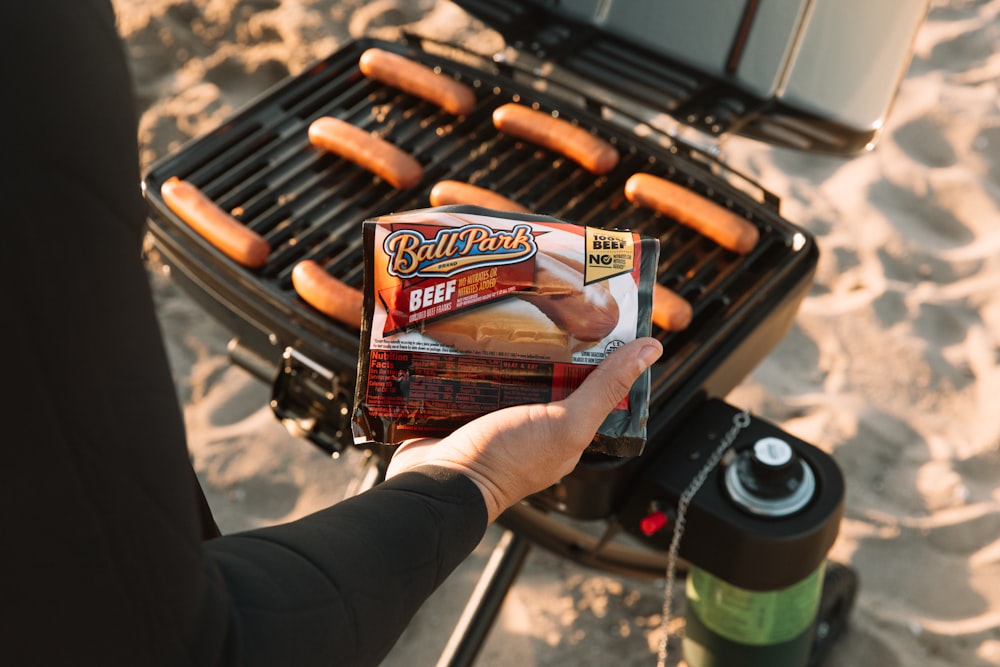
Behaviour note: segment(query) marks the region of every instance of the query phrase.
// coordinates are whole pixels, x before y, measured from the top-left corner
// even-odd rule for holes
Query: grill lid
[[[677,135],[694,128],[713,139],[729,132],[800,150],[849,155],[873,147],[909,63],[915,34],[927,10],[928,0],[899,3],[873,3],[862,0],[713,0],[709,3],[678,0],[639,2],[632,0],[455,0],[458,5],[498,30],[511,48],[509,57],[537,59],[536,68],[550,78],[569,78],[572,86],[605,103],[613,100],[620,108],[622,95],[655,115],[669,114],[659,122]]]

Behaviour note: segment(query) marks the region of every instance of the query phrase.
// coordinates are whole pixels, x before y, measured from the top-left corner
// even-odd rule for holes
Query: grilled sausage
[[[469,204],[495,210],[520,213],[526,213],[530,211],[517,203],[493,191],[463,182],[451,180],[445,180],[435,184],[430,193],[430,202],[432,206],[441,206],[455,204]]]
[[[294,289],[303,300],[321,312],[356,329],[361,329],[363,310],[363,295],[361,291],[346,284],[329,274],[315,260],[303,260],[294,266],[291,277]]]
[[[434,72],[432,69],[398,54],[376,48],[372,48],[365,51],[360,57],[359,66],[362,72],[368,77],[433,103],[454,115],[466,115],[474,109],[476,102],[475,94],[471,88],[445,75]]]
[[[249,268],[258,268],[266,264],[271,248],[264,238],[244,225],[218,206],[196,186],[189,182],[176,177],[171,177],[161,185],[160,192],[165,204],[187,224],[210,243],[227,256],[240,264]]]
[[[376,174],[395,187],[402,189],[413,187],[423,178],[423,168],[417,160],[394,145],[362,129],[342,120],[331,117],[322,117],[312,122],[307,132],[311,143],[315,146],[344,158]]]
[[[547,148],[568,157],[592,173],[599,175],[609,173],[619,162],[619,153],[610,143],[567,121],[516,103],[508,103],[497,108],[493,114],[494,127],[500,131]]]
[[[598,341],[613,331],[619,320],[619,307],[606,282],[583,285],[583,273],[540,251],[535,258],[535,289],[518,291],[517,296],[533,304],[561,328],[579,341]]]
[[[625,186],[625,196],[633,204],[651,209],[668,216],[706,236],[725,248],[739,254],[749,253],[755,246],[759,238],[759,230],[743,217],[680,185],[647,173],[636,173],[629,178]]]
[[[653,292],[652,313],[652,322],[665,331],[677,331],[685,329],[691,322],[693,315],[692,305],[685,299],[676,293],[660,284],[655,284]]]

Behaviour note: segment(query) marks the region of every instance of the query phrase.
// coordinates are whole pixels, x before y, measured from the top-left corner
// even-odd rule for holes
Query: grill
[[[152,167],[145,178],[145,192],[153,210],[152,231],[168,262],[178,264],[184,279],[195,281],[203,303],[233,327],[248,354],[266,365],[251,366],[272,378],[286,348],[337,375],[335,403],[351,400],[357,353],[357,332],[319,314],[297,297],[291,285],[291,270],[299,260],[314,259],[336,278],[360,289],[363,276],[360,224],[363,219],[396,211],[427,207],[429,190],[438,180],[456,179],[494,190],[537,212],[596,227],[632,229],[661,239],[658,281],[687,299],[694,309],[693,324],[681,332],[654,331],[666,349],[653,374],[653,434],[683,412],[688,403],[702,395],[725,395],[769,350],[785,332],[810,280],[818,252],[809,236],[778,215],[776,198],[697,150],[662,136],[642,137],[621,122],[623,115],[606,107],[567,110],[566,102],[516,82],[517,69],[481,60],[475,68],[416,47],[365,39],[351,44],[259,100],[223,126]],[[625,179],[639,170],[673,180],[745,216],[761,230],[761,239],[750,255],[738,256],[663,216],[628,203],[623,193]],[[567,158],[496,132],[491,121],[492,108],[513,101],[554,112],[612,142],[623,156],[618,167],[606,176],[594,176]],[[231,262],[177,219],[159,197],[159,186],[172,175],[188,180],[270,243],[272,251],[266,266],[251,272]],[[374,132],[416,157],[425,167],[424,180],[411,190],[398,190],[354,164],[311,147],[305,132],[312,119],[331,115]],[[456,77],[476,90],[479,104],[469,116],[457,118],[432,105],[364,77],[356,66],[361,52],[372,46],[392,50]],[[317,396],[300,398],[314,422],[308,437],[327,450],[338,451],[352,442],[340,405],[328,406],[330,386],[316,386]],[[596,504],[592,489],[573,504],[563,495],[555,506],[583,517],[607,514],[609,498]],[[278,401],[280,417],[297,417],[295,409]],[[599,467],[619,467],[622,461],[598,461]]]
[[[538,494],[500,519],[513,532],[585,564],[629,574],[660,576],[669,533],[639,534],[645,513],[674,502],[718,439],[717,424],[737,411],[721,401],[785,335],[810,284],[819,253],[811,236],[779,215],[777,198],[698,147],[656,129],[637,114],[611,104],[606,89],[580,84],[585,62],[566,77],[541,78],[539,68],[500,58],[490,59],[412,36],[400,43],[362,38],[258,98],[220,127],[152,165],[144,180],[152,235],[175,280],[235,334],[230,349],[233,360],[273,386],[272,406],[279,420],[334,455],[353,445],[350,424],[357,364],[358,332],[319,313],[297,297],[290,272],[299,261],[313,259],[342,282],[360,289],[363,278],[361,221],[383,214],[428,207],[430,189],[440,180],[461,180],[497,192],[535,212],[594,227],[628,229],[660,239],[658,282],[690,301],[694,312],[691,324],[679,332],[653,328],[665,351],[653,369],[647,447],[641,456],[621,459],[589,453],[560,484]],[[756,418],[743,435],[785,437],[815,472],[820,497],[790,522],[779,523],[747,515],[725,499],[722,478],[714,472],[692,513],[713,526],[713,534],[688,537],[680,555],[704,559],[707,570],[754,590],[789,586],[822,562],[837,533],[844,494],[839,470],[829,457]],[[641,171],[678,183],[751,221],[761,238],[750,254],[736,255],[668,217],[631,204],[624,195],[625,180]],[[555,114],[611,142],[622,156],[618,166],[605,176],[595,176],[561,155],[497,132],[490,117],[494,108],[512,101]],[[272,251],[264,267],[250,270],[231,261],[174,215],[160,197],[160,186],[174,175],[195,184],[218,205],[268,241]],[[424,166],[424,178],[413,188],[399,190],[354,164],[311,147],[306,133],[310,122],[330,115],[375,133],[415,157]],[[456,118],[433,105],[362,76],[358,57],[370,46],[396,52],[472,86],[478,99],[474,112]],[[573,521],[607,521],[610,536],[619,524],[645,542],[643,549],[624,549],[552,521],[553,515]],[[665,109],[693,109],[713,93],[692,80],[663,101]],[[852,580],[839,584],[827,623],[836,622],[827,642],[843,622],[854,590]],[[749,553],[765,572],[727,562],[730,533],[736,549]],[[460,630],[480,642],[497,606],[487,599],[477,627]],[[516,576],[517,563],[501,569],[500,597]],[[699,111],[695,116],[715,131],[721,115]],[[510,560],[524,559],[524,549],[506,546]],[[593,57],[614,58],[615,49],[597,49]],[[384,465],[387,452],[376,448],[372,460]]]

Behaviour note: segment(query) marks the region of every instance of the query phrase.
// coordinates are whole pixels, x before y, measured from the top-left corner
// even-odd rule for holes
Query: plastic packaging
[[[414,437],[442,437],[476,417],[511,405],[556,401],[570,394],[607,355],[628,341],[651,334],[652,293],[659,251],[658,240],[628,231],[584,227],[550,217],[494,211],[470,206],[451,206],[404,212],[363,222],[365,261],[364,307],[354,414],[355,440],[391,444]],[[645,444],[649,394],[649,371],[645,372],[601,426],[589,450],[619,457],[640,455]]]

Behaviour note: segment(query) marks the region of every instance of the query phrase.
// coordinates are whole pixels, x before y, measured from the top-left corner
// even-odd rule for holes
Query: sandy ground
[[[834,455],[848,482],[846,517],[830,557],[855,567],[864,581],[848,633],[826,661],[830,667],[1000,666],[1000,340],[1000,0],[936,0],[917,40],[914,60],[876,150],[849,160],[800,154],[739,140],[725,142],[726,159],[782,197],[782,214],[816,234],[822,251],[817,278],[788,337],[728,398]],[[141,110],[142,160],[146,164],[210,128],[271,85],[361,34],[393,38],[405,28],[489,52],[500,40],[448,2],[430,0],[115,0],[134,71]],[[198,471],[225,532],[283,521],[338,500],[357,471],[357,457],[335,462],[283,431],[265,405],[270,390],[227,362],[227,334],[159,272],[152,277]],[[587,570],[535,549],[484,649],[480,665],[653,665],[659,634],[662,582],[631,580]],[[385,664],[433,665],[498,532],[491,530],[484,544],[424,608]]]

